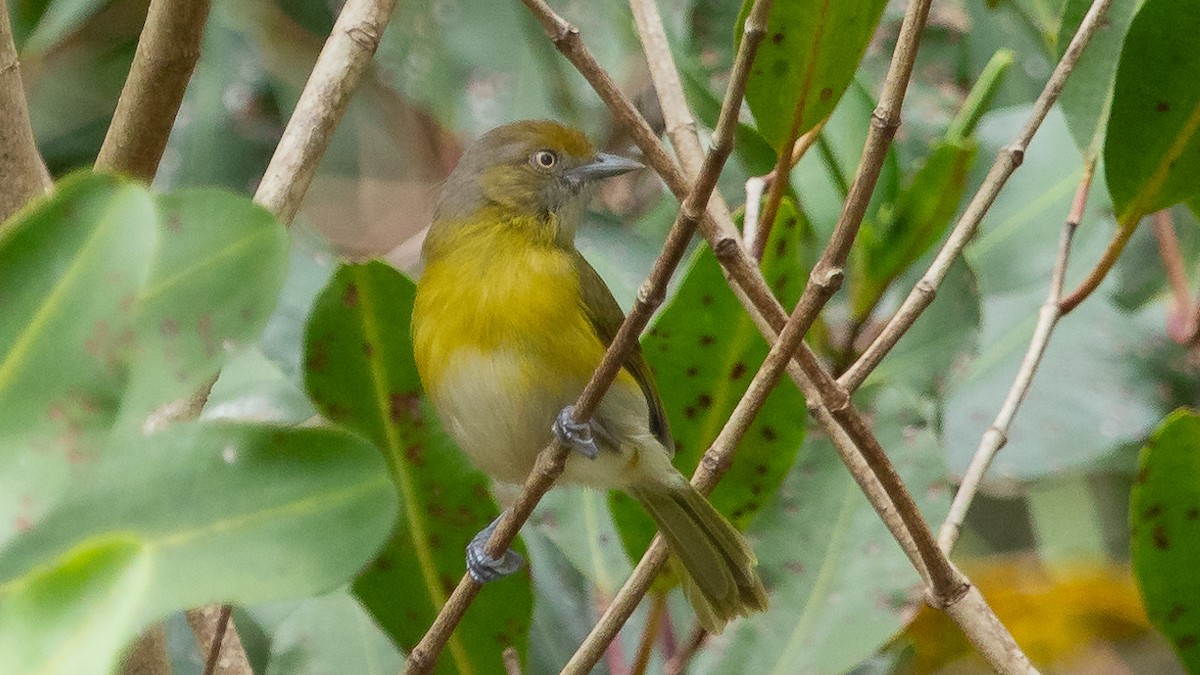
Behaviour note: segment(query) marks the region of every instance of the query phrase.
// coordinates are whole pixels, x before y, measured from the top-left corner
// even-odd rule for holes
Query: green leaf
[[[1195,39],[1200,33],[1200,5],[1192,0],[1146,0],[1129,27],[1117,71],[1112,107],[1105,140],[1105,163],[1109,167],[1108,186],[1119,221],[1125,226],[1132,226],[1143,216],[1200,194],[1200,85],[1200,42]]]
[[[1113,0],[1097,30],[1081,55],[1058,100],[1075,143],[1084,152],[1091,150],[1098,134],[1105,128],[1110,111],[1112,91],[1122,44],[1134,15],[1143,0]],[[1090,0],[1066,0],[1058,31],[1057,45],[1058,57],[1062,56],[1092,3]]]
[[[767,32],[759,48],[746,88],[746,100],[755,118],[758,129],[777,152],[781,152],[794,124],[798,135],[806,132],[831,113],[850,83],[882,13],[887,0],[859,0],[855,2],[839,2],[832,0],[796,0],[774,4],[768,20]],[[735,43],[740,43],[745,22],[753,2],[744,0],[736,29]]]
[[[714,255],[706,246],[694,253],[681,286],[643,341],[643,349],[657,379],[676,445],[674,464],[686,477],[691,475],[735,407],[768,352],[766,344],[730,290]],[[806,417],[803,397],[785,376],[769,397],[737,449],[731,466],[709,500],[739,528],[744,528],[782,482],[804,437]],[[799,262],[799,243],[804,224],[803,215],[788,201],[783,202],[767,243],[762,266],[765,278],[786,307],[795,304],[807,277]],[[622,493],[612,492],[609,497],[623,542],[632,556],[640,556],[657,530],[635,501]]]
[[[221,365],[261,330],[283,277],[285,233],[267,212],[246,199],[215,191],[186,191],[153,198],[144,188],[112,177],[84,173],[61,182],[52,197],[19,214],[0,234],[0,295],[7,305],[0,319],[0,462],[20,469],[0,472],[0,543],[36,521],[70,485],[77,467],[95,459],[110,433],[140,435],[152,412],[162,404],[188,396],[216,373]]]
[[[394,675],[402,669],[404,660],[389,638],[375,623],[356,598],[346,591],[301,601],[271,632],[269,664],[265,675],[311,675],[340,672],[367,675]]]
[[[130,537],[120,536],[84,543],[55,560],[23,577],[0,584],[0,673],[63,673],[108,672],[118,665],[123,641],[137,627],[136,609],[146,592],[150,575],[150,559],[143,547]]]
[[[864,223],[857,248],[856,277],[851,315],[861,320],[870,314],[884,292],[895,279],[939,241],[951,223],[965,190],[968,173],[976,153],[976,143],[969,138],[955,141],[942,140],[935,143],[907,186],[901,191],[894,203],[883,208],[873,223]]]
[[[1180,409],[1168,415],[1141,451],[1139,473],[1132,491],[1129,511],[1133,569],[1150,619],[1171,641],[1189,671],[1200,672],[1200,578],[1195,573],[1200,558],[1200,416],[1188,409]]]
[[[139,545],[146,559],[145,593],[137,596],[132,610],[135,621],[113,636],[118,647],[139,628],[170,611],[217,601],[247,604],[322,592],[346,580],[373,556],[388,533],[396,513],[394,492],[377,451],[360,438],[337,430],[313,428],[294,429],[236,423],[193,423],[141,438],[117,440],[87,466],[80,482],[44,517],[0,552],[0,589],[54,562],[79,545],[124,537]]]
[[[305,338],[305,386],[324,416],[367,437],[383,450],[401,498],[403,514],[383,555],[355,582],[355,593],[398,644],[409,650],[418,642],[464,571],[464,547],[499,511],[488,492],[488,479],[472,467],[439,426],[434,410],[422,394],[412,353],[410,321],[416,287],[400,273],[380,261],[358,265],[342,264],[315,302]],[[493,672],[500,668],[500,651],[509,644],[524,652],[532,607],[532,594],[525,574],[488,585],[486,602],[474,603],[451,638],[440,665],[444,672]]]
[[[913,590],[920,579],[843,466],[827,437],[812,435],[778,493],[746,533],[759,557],[759,569],[772,601],[767,612],[737,622],[698,657],[695,672],[777,674],[846,672],[875,652],[909,620]],[[937,439],[931,427],[931,407],[898,388],[890,388],[877,403],[874,417],[881,441],[929,522],[938,522],[947,511],[950,495]]]

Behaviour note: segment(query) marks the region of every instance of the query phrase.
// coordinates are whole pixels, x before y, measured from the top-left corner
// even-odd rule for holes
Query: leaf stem
[[[1060,300],[1059,309],[1062,314],[1068,314],[1091,295],[1100,285],[1107,276],[1121,255],[1140,222],[1140,216],[1135,219],[1129,218],[1118,221],[1117,228],[1114,234],[1101,258],[1082,282],[1068,295]]]
[[[1160,256],[1172,291],[1173,300],[1167,316],[1167,332],[1173,341],[1182,345],[1188,344],[1196,332],[1186,269],[1170,209],[1164,209],[1155,213],[1153,219],[1154,231],[1158,244]]]
[[[631,675],[645,675],[653,653],[653,649],[662,625],[662,621],[667,609],[665,593],[655,593],[652,597],[650,611],[642,634],[640,638],[631,669]]]
[[[664,675],[682,675],[686,670],[691,660],[706,641],[708,634],[702,626],[697,623],[689,634],[688,638],[680,651],[667,661],[663,669]]]

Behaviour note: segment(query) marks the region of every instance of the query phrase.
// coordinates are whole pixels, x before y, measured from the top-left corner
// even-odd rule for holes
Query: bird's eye
[[[544,169],[548,169],[554,167],[558,160],[557,156],[553,151],[547,150],[540,150],[533,153],[531,160],[532,164],[536,167]]]

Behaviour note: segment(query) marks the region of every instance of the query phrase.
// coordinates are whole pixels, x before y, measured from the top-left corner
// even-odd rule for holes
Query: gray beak
[[[644,168],[643,164],[628,158],[606,153],[598,153],[593,159],[585,164],[568,170],[568,175],[573,179],[580,182],[584,182],[616,176],[635,170]]]

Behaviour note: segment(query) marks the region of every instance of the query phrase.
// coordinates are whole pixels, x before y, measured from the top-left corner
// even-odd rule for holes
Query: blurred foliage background
[[[412,276],[419,275],[418,251],[437,187],[470,139],[493,126],[520,118],[551,117],[584,129],[604,148],[625,153],[631,147],[600,102],[517,2],[401,1],[373,64],[337,133],[280,255],[289,261],[278,305],[228,358],[204,417],[248,419],[289,427],[318,413],[388,448],[388,424],[429,452],[454,453],[438,430],[420,427],[421,405],[406,352],[384,339],[394,383],[414,401],[399,421],[372,417],[321,377],[316,357],[349,370],[336,345],[364,340],[340,313],[349,282],[396,302],[375,312],[388,334],[406,336],[405,283],[371,266],[339,266],[339,260],[383,259]],[[1144,225],[1101,291],[1060,324],[1023,408],[972,509],[956,557],[1036,663],[1054,672],[1184,672],[1169,642],[1151,627],[1131,571],[1130,494],[1138,475],[1138,450],[1170,410],[1198,404],[1196,353],[1167,337],[1170,291],[1152,230]],[[1049,282],[1060,230],[1096,135],[1123,34],[1139,2],[1116,0],[1108,23],[932,306],[856,396],[935,526],[1017,371]],[[773,608],[709,640],[690,672],[984,672],[985,667],[947,619],[921,607],[915,575],[816,428],[804,429],[798,393],[784,386],[743,450],[772,460],[731,479],[728,506],[758,552]],[[863,348],[927,267],[934,248],[1001,148],[1016,134],[1088,3],[1069,0],[947,0],[934,3],[900,128],[855,251],[849,279],[810,338],[815,349],[842,367]],[[204,186],[251,196],[340,5],[334,0],[214,0],[199,61],[153,187],[157,193]],[[532,573],[489,586],[475,605],[503,605],[500,618],[464,624],[468,637],[501,623],[531,673],[557,672],[621,583],[648,535],[618,501],[571,487],[551,492],[523,533]],[[433,604],[410,610],[399,596],[414,576],[391,569],[413,553],[403,517],[385,553],[359,578],[319,576],[235,608],[234,619],[256,673],[394,672],[432,617]],[[124,81],[148,3],[144,0],[8,0],[38,145],[56,179],[93,163]],[[794,169],[787,207],[796,227],[772,233],[786,262],[771,282],[792,303],[836,219],[861,148],[906,3],[888,2],[856,74],[814,147]],[[721,368],[758,363],[766,352],[732,301],[707,295],[725,290],[712,258],[698,252],[647,343],[676,427],[691,444],[680,453],[694,464],[728,409],[689,424],[688,358],[679,335],[706,321],[740,337],[718,359]],[[675,201],[648,171],[606,184],[579,235],[579,246],[627,308],[674,218]],[[731,64],[739,3],[717,0],[670,0],[659,4],[697,117],[711,127]],[[404,503],[428,511],[448,541],[430,547],[452,582],[461,571],[461,547],[494,513],[483,486],[452,497],[480,512],[458,520],[435,513],[452,478],[472,470],[415,461],[402,443],[386,453]],[[662,123],[628,7],[616,0],[554,2],[649,118]],[[1083,277],[1114,231],[1114,208],[1100,175],[1076,238],[1067,288]],[[768,143],[748,124],[718,187],[732,205],[743,204],[745,179],[768,172],[775,157]],[[500,645],[478,637],[443,659],[444,672],[498,672]],[[308,549],[346,546],[326,533],[365,527],[389,512],[384,499],[377,511],[360,504],[335,524],[308,523]],[[675,591],[660,602],[668,617],[649,673],[692,631],[691,613]],[[174,673],[199,673],[203,658],[179,612],[165,620]],[[1170,209],[1194,287],[1200,243],[1196,211],[1181,204]],[[997,52],[1012,62],[967,123],[959,108]],[[651,613],[642,607],[603,667],[623,673]],[[25,524],[0,537],[0,574],[18,568]],[[143,508],[185,508],[184,490]],[[5,519],[30,517],[16,501],[0,506]],[[906,227],[909,256],[888,258]],[[122,543],[109,543],[95,556],[126,556]],[[754,480],[764,480],[765,494],[744,505]],[[213,599],[242,599],[218,586]]]

